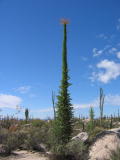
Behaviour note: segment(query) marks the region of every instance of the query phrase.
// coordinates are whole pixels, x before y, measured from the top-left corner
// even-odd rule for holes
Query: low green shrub
[[[21,132],[16,131],[18,132],[9,132],[9,130],[3,129],[1,129],[0,134],[0,144],[1,144],[3,149],[2,150],[4,153],[5,154],[7,154],[7,155],[11,153],[12,151],[20,147],[20,144],[21,146],[24,142],[25,137],[23,133]],[[1,154],[3,154],[3,153],[1,151]]]
[[[66,146],[66,152],[65,152],[67,156],[70,156],[75,158],[75,160],[86,160],[88,155],[87,153],[89,152],[87,152],[88,148],[87,145],[86,145],[82,142],[78,140],[79,141],[75,140],[72,140],[74,141],[70,141]]]
[[[90,142],[95,138],[97,134],[105,130],[103,129],[105,128],[99,127],[95,127],[94,130],[88,132],[89,136],[89,140]]]

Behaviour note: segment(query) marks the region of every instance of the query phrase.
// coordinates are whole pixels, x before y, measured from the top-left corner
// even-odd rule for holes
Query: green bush
[[[16,118],[7,116],[8,117],[4,117],[4,118],[0,120],[0,124],[1,128],[5,128],[8,129],[13,125],[18,124],[18,120]]]
[[[20,144],[21,146],[24,142],[24,137],[25,137],[23,133],[16,131],[18,132],[9,132],[9,130],[3,129],[0,131],[0,143],[2,146],[4,154],[9,154],[14,150],[20,147]],[[2,151],[1,154],[3,154]]]
[[[26,132],[26,136],[27,136],[24,142],[24,145],[26,149],[35,150],[43,151],[43,150],[40,146],[40,144],[43,144],[47,147],[45,148],[49,148],[50,143],[49,145],[50,140],[49,140],[51,136],[49,134],[49,128],[45,126],[40,127],[42,128],[37,127],[33,127],[27,130],[29,131]]]
[[[45,120],[36,119],[32,119],[31,121],[30,119],[30,123],[35,127],[41,127],[45,125],[46,125],[47,122],[43,121]]]
[[[88,132],[89,136],[89,141],[92,141],[98,133],[102,132],[103,130],[104,132],[104,128],[100,127],[95,127],[94,130]]]
[[[88,148],[87,145],[86,145],[82,142],[81,141],[73,140],[74,141],[70,141],[66,146],[66,153],[65,151],[66,155],[67,155],[71,156],[75,158],[75,160],[86,160],[88,155],[87,156],[88,151],[87,153]]]

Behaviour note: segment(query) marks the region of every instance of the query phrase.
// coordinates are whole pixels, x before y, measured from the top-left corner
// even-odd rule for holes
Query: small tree
[[[26,124],[28,122],[29,116],[29,111],[27,107],[25,110],[25,114]]]

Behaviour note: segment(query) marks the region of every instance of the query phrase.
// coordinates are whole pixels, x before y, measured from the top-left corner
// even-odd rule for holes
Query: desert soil
[[[0,160],[47,160],[49,159],[42,154],[36,152],[32,152],[26,151],[22,150],[24,151],[15,151],[13,155],[10,156],[5,158],[1,157],[0,156]]]

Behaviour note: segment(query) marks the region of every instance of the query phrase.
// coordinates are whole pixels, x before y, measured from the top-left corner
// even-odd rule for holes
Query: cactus
[[[29,116],[29,111],[27,107],[25,110],[25,114],[26,124],[28,122]]]
[[[94,111],[93,107],[90,107],[89,114],[90,119],[89,124],[89,125],[91,131],[94,127]]]
[[[100,125],[102,126],[103,112],[104,102],[105,96],[103,92],[103,90],[104,89],[100,88],[100,101],[99,105],[100,111]]]

